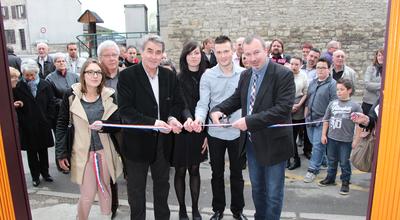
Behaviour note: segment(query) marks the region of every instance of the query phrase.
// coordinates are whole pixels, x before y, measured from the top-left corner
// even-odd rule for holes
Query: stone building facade
[[[342,42],[342,48],[348,56],[346,64],[356,70],[358,82],[357,88],[358,94],[362,91],[365,68],[370,65],[375,51],[379,48],[384,46],[387,11],[387,0],[345,0],[327,1],[309,0],[305,1],[297,0],[218,0],[214,1],[202,0],[159,0],[160,10],[160,33],[166,42],[166,48],[170,57],[177,63],[183,43],[189,39],[200,41],[210,36],[215,37],[221,34],[228,35],[233,40],[238,37],[253,34],[258,34],[266,40],[271,40],[275,38],[281,38],[285,43],[285,50],[287,54],[301,56],[301,47],[304,42],[310,42],[319,49],[325,50],[326,43],[333,39]]]

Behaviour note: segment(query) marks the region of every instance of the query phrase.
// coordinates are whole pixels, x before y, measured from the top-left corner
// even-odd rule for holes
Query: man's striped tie
[[[248,115],[251,115],[253,111],[254,104],[257,92],[256,94],[256,88],[257,82],[259,75],[260,74],[256,73],[255,72],[252,85],[251,89],[249,105],[249,110]]]

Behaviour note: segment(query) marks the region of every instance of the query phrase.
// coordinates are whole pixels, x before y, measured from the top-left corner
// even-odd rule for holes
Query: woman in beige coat
[[[105,75],[104,71],[100,64],[95,60],[89,58],[81,68],[80,83],[73,84],[71,89],[64,97],[62,107],[61,105],[56,131],[56,154],[60,167],[64,170],[71,170],[71,181],[80,185],[80,189],[81,195],[78,204],[78,212],[77,219],[84,220],[88,218],[91,206],[97,192],[99,200],[101,212],[105,219],[110,219],[111,215],[111,201],[110,176],[114,183],[122,171],[122,165],[114,146],[113,136],[107,133],[115,130],[105,128],[99,132],[99,126],[92,126],[100,121],[119,122],[119,117],[113,89],[104,87]],[[74,135],[71,154],[69,163],[69,153],[67,152],[66,139],[67,127],[71,117],[74,128]]]

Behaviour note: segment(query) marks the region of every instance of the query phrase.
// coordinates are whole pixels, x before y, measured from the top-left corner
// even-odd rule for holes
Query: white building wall
[[[148,22],[147,9],[146,5],[142,4],[127,4],[129,5],[124,5],[125,11],[125,18],[126,32],[147,32],[148,30]],[[142,36],[143,35],[139,34],[132,33],[128,35],[128,39],[126,40],[127,46],[133,45],[134,46],[138,46],[138,41]]]
[[[7,1],[2,1],[1,7],[7,7],[8,13],[8,19],[4,20],[3,21],[5,30],[14,30],[15,32],[15,39],[16,43],[14,44],[6,44],[13,47],[15,52],[17,53],[21,53],[22,52],[21,43],[21,37],[19,31],[19,29],[24,29],[25,31],[25,37],[27,49],[29,48],[30,41],[29,39],[29,35],[27,29],[28,25],[27,23],[27,19],[13,19],[12,17],[12,13],[11,6],[19,5],[23,5],[27,4],[25,0],[5,0]]]
[[[31,46],[33,46],[38,42],[45,41],[49,44],[65,44],[69,42],[76,42],[76,36],[83,33],[83,25],[77,21],[81,13],[81,4],[76,0],[27,0],[26,7],[27,10],[28,30],[31,42]]]

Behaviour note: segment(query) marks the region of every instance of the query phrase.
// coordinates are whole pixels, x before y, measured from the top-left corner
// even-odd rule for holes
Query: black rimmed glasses
[[[102,76],[102,71],[98,70],[100,71],[88,70],[83,72],[86,74],[87,74],[92,77],[97,76]]]

